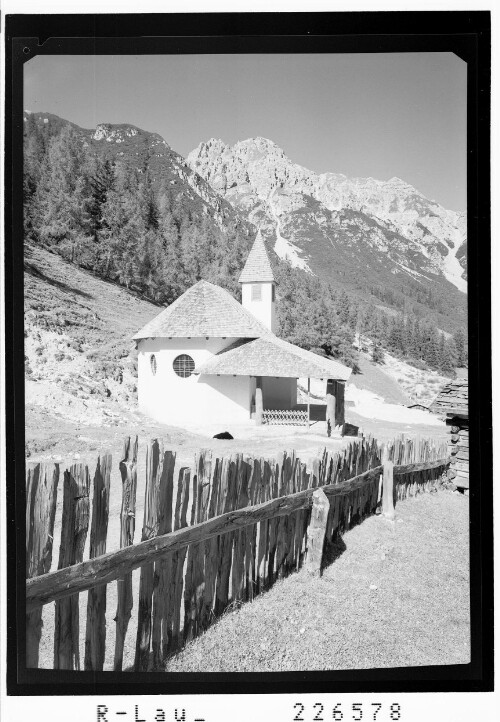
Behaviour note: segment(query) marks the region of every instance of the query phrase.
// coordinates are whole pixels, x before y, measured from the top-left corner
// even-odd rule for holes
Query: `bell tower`
[[[276,298],[275,289],[276,283],[262,235],[259,230],[238,281],[242,284],[242,305],[274,333],[276,328]]]

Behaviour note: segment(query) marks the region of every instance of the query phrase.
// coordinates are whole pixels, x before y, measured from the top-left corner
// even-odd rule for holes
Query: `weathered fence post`
[[[258,588],[258,592],[264,591],[266,582],[267,565],[269,542],[269,520],[261,521],[258,536],[258,555],[256,564]],[[269,461],[261,460],[261,466],[262,466],[259,503],[266,501],[271,498],[271,485],[272,473]]]
[[[62,569],[78,563],[82,561],[89,520],[89,476],[88,467],[80,463],[71,466],[70,470],[64,471],[64,493],[59,562],[58,568]],[[54,669],[80,670],[79,643],[79,594],[77,593],[67,598],[57,601],[55,607]]]
[[[231,596],[231,602],[242,601],[243,596],[245,568],[246,529],[241,529],[234,534],[234,547],[231,574],[232,587]],[[235,508],[242,508],[248,505],[249,499],[249,491],[248,487],[250,479],[251,469],[247,457],[241,459],[238,470],[237,489],[235,504]]]
[[[323,490],[320,488],[315,490],[312,496],[312,507],[311,516],[307,532],[307,549],[306,568],[308,572],[315,575],[319,575],[321,571],[321,567],[328,515],[330,505],[328,499]]]
[[[188,552],[188,566],[191,570],[191,576],[189,582],[191,593],[186,618],[187,624],[185,628],[184,641],[188,641],[199,633],[200,623],[202,615],[205,584],[205,551],[207,542],[203,541],[191,546]],[[206,521],[209,508],[210,495],[212,482],[212,451],[204,449],[197,455],[195,464],[197,479],[197,512],[196,523]]]
[[[204,578],[205,582],[203,590],[203,606],[200,618],[200,627],[202,630],[208,627],[212,617],[212,609],[215,593],[215,589],[217,573],[217,559],[218,545],[217,536],[205,542],[204,555]],[[221,460],[217,458],[214,465],[207,517],[209,519],[219,515],[219,492],[221,472]]]
[[[59,465],[38,464],[33,468],[27,468],[26,489],[26,574],[27,578],[38,576],[49,572],[52,560],[53,535],[57,496],[57,489],[59,477]],[[38,668],[39,648],[42,630],[42,606],[26,614],[26,668]]]
[[[234,536],[232,532],[220,535],[217,580],[215,599],[215,616],[220,616],[227,607],[229,598],[229,585],[232,557],[232,551]],[[242,454],[237,454],[224,461],[222,469],[221,484],[221,513],[227,513],[233,510],[236,504],[237,492],[237,479],[238,471],[242,458]]]
[[[93,485],[93,502],[89,557],[94,558],[105,553],[109,511],[110,477],[112,458],[110,453],[98,458]],[[89,589],[87,607],[87,619],[84,666],[85,670],[93,670],[102,671],[105,657],[106,625],[105,615],[106,609],[106,584]]]
[[[246,540],[245,559],[245,600],[251,600],[254,596],[257,584],[257,537],[258,525],[256,524],[250,527]],[[262,469],[261,464],[263,459],[251,459],[252,469],[249,487],[249,504],[253,506],[259,503],[261,481]]]
[[[155,563],[154,574],[155,579],[153,597],[152,633],[151,640],[153,666],[154,670],[161,669],[167,654],[168,642],[168,595],[169,587],[172,583],[172,555],[166,555]],[[158,535],[170,534],[172,530],[172,517],[174,474],[176,459],[176,453],[168,450],[163,453],[161,473],[158,492]]]
[[[148,671],[150,656],[152,625],[152,616],[154,581],[154,563],[141,567],[138,608],[138,620],[135,659],[135,671]],[[150,442],[146,452],[146,478],[144,516],[141,541],[155,537],[158,533],[159,490],[161,470],[161,460],[163,456],[163,443],[156,438]]]
[[[180,628],[183,576],[184,564],[187,551],[187,547],[173,553],[172,558],[172,583],[169,587],[169,592],[167,604],[172,611],[168,636],[167,653],[169,654],[177,650],[180,646]],[[177,489],[177,494],[174,515],[174,531],[187,527],[187,511],[189,503],[189,498],[191,478],[191,470],[185,466],[179,470]]]
[[[394,464],[389,458],[389,452],[388,445],[384,444],[382,452],[383,477],[382,494],[382,514],[387,518],[394,519],[395,513],[393,493],[394,493],[394,477],[393,472]]]
[[[135,518],[137,475],[136,467],[137,463],[138,437],[136,436],[133,446],[130,436],[125,440],[123,458],[119,465],[122,479],[122,503],[121,514],[120,547],[125,547],[133,544],[133,540],[135,528]],[[122,578],[117,580],[117,589],[118,595],[117,610],[115,618],[116,626],[116,632],[114,662],[114,671],[122,671],[124,643],[133,605],[132,584],[132,574],[128,573]]]

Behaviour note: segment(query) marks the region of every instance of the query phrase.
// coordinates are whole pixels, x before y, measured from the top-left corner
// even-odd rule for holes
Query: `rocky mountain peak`
[[[193,164],[201,158],[213,157],[224,152],[227,148],[226,144],[221,139],[211,138],[208,141],[202,142],[192,151],[188,154],[187,159],[192,159]]]
[[[308,261],[313,255],[313,238],[322,239],[321,243],[332,244],[340,231],[347,224],[361,232],[358,242],[397,256],[396,273],[404,272],[414,279],[422,272],[441,274],[461,291],[466,291],[464,270],[465,254],[457,255],[465,240],[465,221],[463,216],[446,209],[397,176],[385,181],[374,178],[352,178],[333,172],[318,174],[291,161],[277,144],[266,138],[258,136],[237,142],[233,147],[212,139],[188,154],[187,163],[237,209],[247,214],[248,219],[274,239],[276,252],[296,266],[313,270]],[[308,249],[307,255],[299,253],[301,246]],[[420,258],[417,264],[407,259]]]
[[[271,155],[285,158],[285,155],[282,149],[275,143],[269,139],[260,136],[253,138],[249,138],[245,140],[237,142],[232,149],[233,153],[238,154],[245,154],[250,157],[249,160],[257,160],[264,156]]]
[[[107,123],[100,123],[96,128],[92,135],[92,139],[97,141],[102,140],[109,142],[121,143],[127,138],[131,138],[139,134],[139,129],[131,125],[114,125]]]

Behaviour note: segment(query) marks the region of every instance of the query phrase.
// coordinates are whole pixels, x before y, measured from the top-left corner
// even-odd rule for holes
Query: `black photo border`
[[[463,692],[493,690],[493,511],[492,472],[490,231],[490,12],[423,12],[109,14],[95,15],[7,15],[5,27],[5,303],[7,567],[7,694],[16,695],[169,694],[351,692]],[[467,665],[284,673],[152,673],[76,672],[25,669],[25,492],[24,419],[22,150],[23,118],[23,64],[38,54],[337,53],[347,52],[454,52],[468,63],[467,145],[469,390],[471,487],[470,514],[471,663]]]

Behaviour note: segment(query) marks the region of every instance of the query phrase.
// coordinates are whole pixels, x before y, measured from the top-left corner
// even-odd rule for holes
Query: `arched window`
[[[174,359],[173,364],[173,368],[176,374],[181,377],[184,378],[191,376],[195,368],[195,364],[193,359],[189,355],[185,354],[181,354]]]
[[[157,369],[157,362],[156,357],[153,353],[150,357],[150,361],[151,369],[153,375],[156,375]]]

